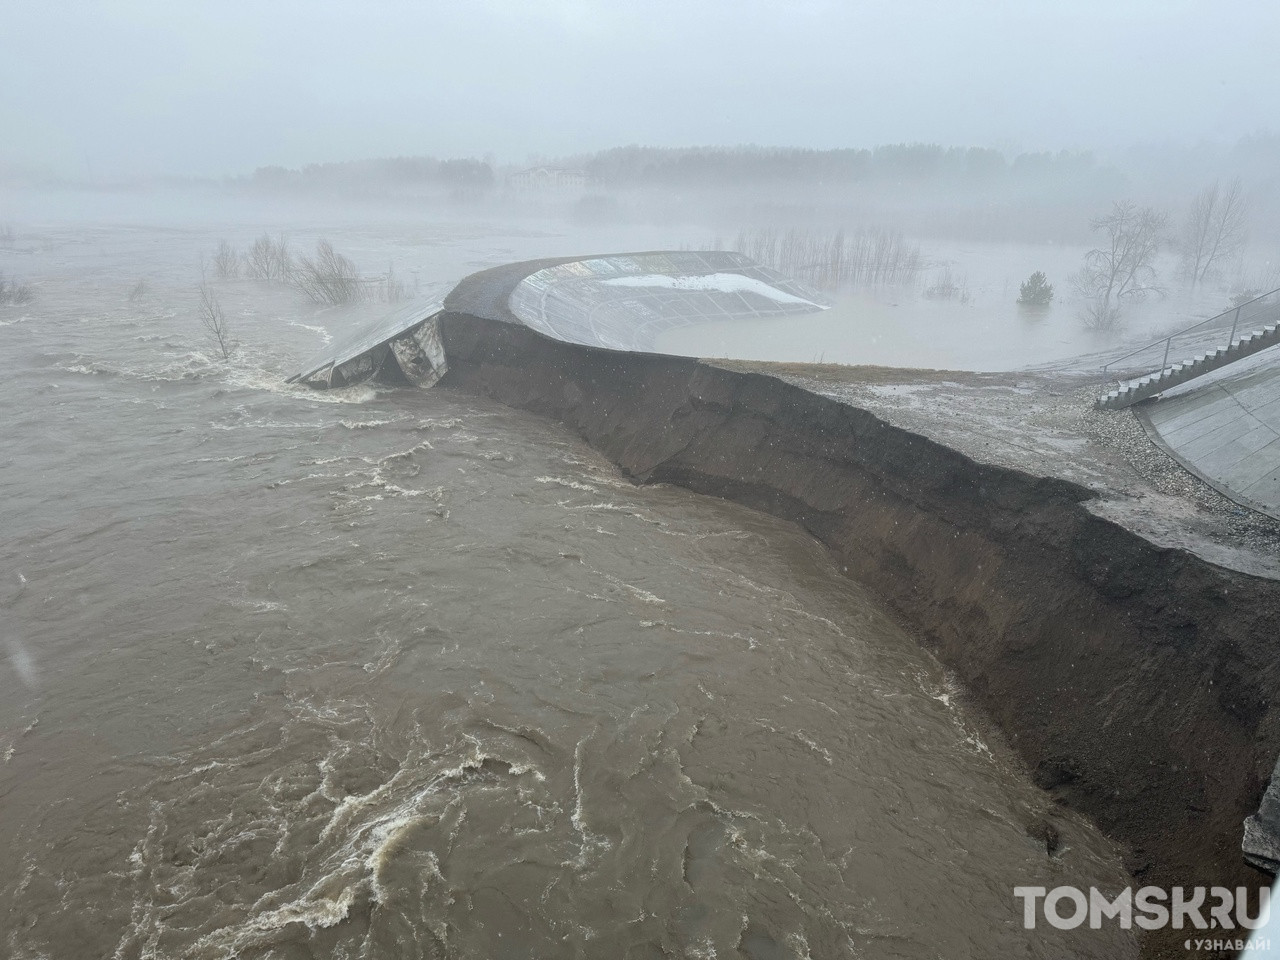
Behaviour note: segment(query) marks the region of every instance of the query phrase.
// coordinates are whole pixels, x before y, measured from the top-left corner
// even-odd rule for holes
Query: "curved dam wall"
[[[1242,821],[1257,809],[1280,746],[1280,716],[1271,699],[1280,678],[1280,583],[1226,571],[1183,551],[1158,547],[1088,510],[1091,491],[1068,482],[982,464],[931,440],[887,424],[870,413],[766,376],[733,372],[685,358],[620,352],[552,340],[512,321],[500,292],[522,272],[500,267],[458,287],[439,320],[450,369],[441,386],[478,393],[558,420],[577,432],[640,483],[665,482],[738,502],[793,521],[827,545],[841,571],[872,588],[947,666],[1024,759],[1037,783],[1064,804],[1087,815],[1128,848],[1127,867],[1140,884],[1266,888],[1271,879],[1241,860]],[[1184,955],[1185,930],[1148,934],[1147,955]]]

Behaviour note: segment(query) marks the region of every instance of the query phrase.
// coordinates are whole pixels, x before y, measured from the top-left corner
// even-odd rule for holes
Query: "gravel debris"
[[[715,360],[709,362],[732,369],[772,375],[812,391],[870,411],[894,425],[927,436],[983,462],[1072,481],[1094,490],[1099,497],[1090,508],[1160,545],[1189,549],[1213,563],[1257,575],[1280,578],[1280,521],[1237,503],[1182,467],[1151,440],[1132,410],[1098,410],[1093,403],[1099,386],[1093,375],[1058,371],[991,373]]]
[[[1113,448],[1149,483],[1160,493],[1185,498],[1222,524],[1234,544],[1280,555],[1280,521],[1235,502],[1187,470],[1153,442],[1132,410],[1099,410],[1093,406],[1091,390],[1088,401],[1081,414],[1082,429],[1093,441]]]

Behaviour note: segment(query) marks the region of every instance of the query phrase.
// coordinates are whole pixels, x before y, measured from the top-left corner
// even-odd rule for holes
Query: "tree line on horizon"
[[[410,156],[310,164],[297,168],[266,166],[257,168],[249,179],[253,186],[271,189],[341,187],[376,183],[405,186],[420,185],[440,186],[452,190],[484,191],[495,184],[495,171],[489,162],[473,158],[439,159],[427,156]]]
[[[787,181],[832,184],[877,180],[953,183],[985,183],[1047,179],[1067,180],[1108,175],[1112,171],[1098,164],[1092,153],[1065,151],[1016,154],[1010,161],[999,149],[975,147],[945,147],[939,144],[903,143],[864,148],[815,149],[755,147],[653,147],[634,145],[549,160],[535,165],[581,170],[591,182],[601,186],[712,186],[730,181],[749,182]],[[499,178],[493,162],[472,158],[439,159],[428,156],[404,156],[305,165],[294,169],[276,165],[257,168],[248,180],[254,185],[269,188],[349,185],[363,182],[404,185],[422,184],[483,190],[496,186]]]
[[[604,185],[709,186],[731,181],[791,181],[830,185],[878,180],[971,184],[1048,179],[1067,181],[1111,176],[1112,172],[1087,151],[1020,153],[1010,160],[999,149],[978,147],[948,147],[934,143],[897,143],[865,148],[812,149],[747,146],[733,147],[687,147],[667,148],[630,145],[572,158],[559,164],[579,167],[592,179]]]
[[[750,145],[662,147],[635,144],[575,155],[531,158],[523,164],[498,164],[493,158],[402,156],[310,164],[298,167],[265,166],[232,181],[267,189],[362,191],[382,187],[438,187],[460,196],[479,197],[500,186],[507,175],[528,167],[549,167],[582,172],[589,188],[713,188],[736,184],[780,184],[835,188],[859,185],[890,188],[930,186],[999,192],[1014,200],[1050,190],[1052,199],[1076,201],[1138,190],[1169,195],[1214,176],[1241,175],[1264,189],[1280,160],[1280,136],[1262,134],[1242,139],[1231,148],[1208,155],[1205,144],[1180,149],[1167,146],[1136,147],[1113,161],[1102,162],[1090,151],[1023,152],[1009,155],[997,148],[945,146],[938,143],[895,143],[863,148],[820,149]],[[1177,184],[1159,182],[1172,171],[1183,172]]]

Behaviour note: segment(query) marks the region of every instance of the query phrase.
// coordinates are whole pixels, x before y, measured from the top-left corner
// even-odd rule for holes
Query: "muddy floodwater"
[[[1137,952],[1126,930],[1025,931],[1014,885],[1127,887],[1118,852],[1089,824],[1054,808],[1002,744],[986,736],[943,669],[806,535],[788,524],[673,487],[637,487],[563,428],[465,394],[360,388],[324,395],[280,384],[294,365],[360,316],[314,308],[287,289],[237,280],[217,287],[240,346],[224,361],[198,331],[194,293],[199,261],[229,229],[47,224],[26,226],[0,267],[38,283],[34,303],[0,308],[3,498],[0,502],[0,953],[16,958],[746,958],[1125,957]],[[450,274],[599,239],[441,226],[407,252],[402,227],[360,232],[311,227],[372,264]],[[1051,856],[1040,823],[1048,816],[1062,835]]]
[[[929,262],[912,285],[839,292],[833,296],[831,310],[782,318],[761,318],[743,322],[721,321],[670,329],[658,336],[658,352],[690,356],[809,363],[863,364],[973,371],[1003,371],[1047,365],[1094,370],[1127,351],[1219,313],[1231,305],[1225,290],[1208,286],[1198,290],[1172,289],[1167,296],[1127,305],[1123,322],[1117,330],[1099,331],[1087,328],[1069,279],[1086,253],[1085,247],[941,242],[928,244]],[[1018,305],[1020,283],[1036,270],[1047,271],[1055,286],[1055,302],[1043,308]],[[957,287],[944,295],[930,289],[945,273]]]

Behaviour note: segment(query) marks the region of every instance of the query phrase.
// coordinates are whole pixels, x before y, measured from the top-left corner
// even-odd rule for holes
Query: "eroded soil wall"
[[[986,465],[862,411],[766,376],[727,371],[688,359],[612,352],[551,341],[519,326],[460,314],[446,314],[441,325],[451,369],[443,385],[479,393],[564,422],[640,482],[667,482],[738,502],[796,522],[827,545],[846,574],[876,591],[958,677],[1025,760],[1037,782],[1063,803],[1086,814],[1129,849],[1127,865],[1137,881],[1164,886],[1266,886],[1270,879],[1242,862],[1241,821],[1255,810],[1280,746],[1280,725],[1272,701],[1280,642],[1280,583],[1225,571],[1182,551],[1162,549],[1087,510],[1090,491],[1068,482]],[[1186,932],[1165,931],[1148,941],[1148,955],[1182,955]]]

